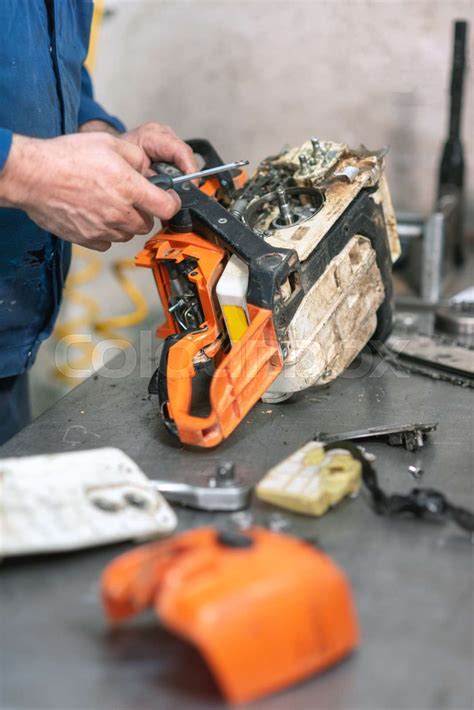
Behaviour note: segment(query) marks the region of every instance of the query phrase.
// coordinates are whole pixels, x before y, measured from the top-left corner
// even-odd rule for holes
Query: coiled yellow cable
[[[84,314],[55,327],[54,335],[65,350],[72,345],[82,353],[70,363],[61,363],[59,369],[56,365],[55,377],[68,384],[77,384],[82,378],[77,377],[77,372],[83,370],[91,372],[91,366],[95,344],[91,342],[84,341],[83,334],[85,330],[92,334],[100,335],[101,339],[113,340],[116,348],[126,349],[132,342],[118,333],[117,329],[130,328],[142,322],[148,316],[148,305],[146,299],[131,279],[126,276],[125,271],[136,268],[133,259],[120,259],[113,262],[111,271],[135,308],[132,312],[102,319],[99,316],[99,307],[97,301],[76,289],[98,276],[101,269],[101,260],[88,250],[75,245],[73,250],[75,258],[85,260],[85,267],[69,277],[64,293],[65,300],[83,308]]]
[[[148,305],[146,299],[131,279],[126,277],[124,271],[127,269],[136,269],[133,259],[121,259],[113,262],[112,267],[112,271],[118,282],[131,301],[135,305],[135,310],[131,313],[114,316],[95,323],[96,331],[109,338],[118,337],[113,335],[113,330],[117,328],[126,328],[134,326],[142,322],[148,316]]]
[[[101,270],[101,263],[99,258],[90,251],[74,245],[73,250],[74,257],[85,260],[85,267],[69,276],[64,293],[64,301],[74,304],[84,309],[83,315],[58,324],[55,329],[53,335],[66,350],[72,344],[76,350],[82,351],[81,355],[74,360],[73,364],[61,363],[59,370],[57,364],[53,375],[58,379],[69,384],[78,384],[76,376],[78,370],[83,370],[89,367],[92,359],[93,344],[85,341],[78,335],[85,330],[91,330],[92,323],[96,320],[99,308],[97,302],[92,298],[81,292],[76,288],[95,278]]]

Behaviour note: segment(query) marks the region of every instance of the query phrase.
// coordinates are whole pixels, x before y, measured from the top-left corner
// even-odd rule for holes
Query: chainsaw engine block
[[[304,298],[293,316],[281,345],[285,354],[283,370],[263,396],[264,401],[275,402],[285,399],[294,392],[316,384],[325,384],[343,372],[374,334],[377,328],[377,312],[386,299],[390,285],[384,279],[377,261],[377,248],[361,225],[359,230],[353,230],[348,212],[363,190],[368,196],[364,216],[384,233],[379,237],[388,243],[392,262],[399,256],[400,250],[395,217],[385,176],[383,160],[385,151],[351,150],[346,145],[312,140],[263,161],[232,203],[230,210],[258,236],[277,248],[294,249],[300,261],[307,288]],[[316,278],[316,270],[320,262],[319,254],[327,249],[329,240],[337,240],[338,227],[344,233],[356,231]],[[387,307],[379,334],[384,337],[390,327]],[[291,294],[291,283],[282,286],[283,299]]]

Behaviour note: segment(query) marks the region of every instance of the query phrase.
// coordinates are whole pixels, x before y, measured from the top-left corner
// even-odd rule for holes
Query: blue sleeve
[[[120,132],[125,132],[126,129],[122,122],[117,118],[108,114],[94,99],[92,82],[89,74],[86,68],[82,66],[81,75],[81,97],[79,109],[78,124],[80,126],[89,121],[96,120],[100,120],[106,122]]]
[[[8,158],[12,142],[13,135],[11,131],[6,129],[0,128],[0,171],[2,170]]]

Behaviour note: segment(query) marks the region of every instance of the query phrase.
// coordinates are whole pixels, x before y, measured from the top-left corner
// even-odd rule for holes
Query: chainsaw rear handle
[[[203,158],[204,162],[202,169],[206,169],[216,167],[223,164],[224,162],[214,147],[208,140],[201,138],[186,139],[186,143],[192,148],[193,152],[199,155]],[[234,187],[233,177],[230,171],[226,171],[215,176],[224,190],[228,191],[232,191]]]
[[[209,448],[217,445],[231,433],[279,374],[282,368],[282,359],[271,311],[249,305],[250,324],[244,336],[224,355],[223,346],[218,339],[218,331],[198,331],[167,337],[162,352],[159,369],[152,379],[150,392],[158,394],[161,412],[167,430],[186,444]],[[217,364],[210,387],[211,412],[205,417],[192,415],[193,380],[196,375],[196,369],[193,363],[199,352],[212,345],[214,359]]]
[[[196,368],[193,361],[200,351],[214,339],[207,331],[197,331],[190,333],[182,333],[167,338],[162,351],[159,368],[157,393],[159,398],[161,414],[167,430],[175,436],[180,435],[180,425],[184,416],[187,427],[202,433],[216,425],[217,419],[214,411],[207,417],[191,416],[193,389],[193,381],[197,373]]]

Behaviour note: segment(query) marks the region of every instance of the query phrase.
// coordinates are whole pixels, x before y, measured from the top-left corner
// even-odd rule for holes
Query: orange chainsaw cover
[[[212,670],[224,695],[232,703],[243,703],[283,688],[330,666],[346,656],[358,644],[359,632],[351,591],[345,575],[329,557],[309,544],[293,537],[258,528],[235,533],[220,533],[213,528],[203,528],[183,533],[167,541],[140,547],[117,558],[106,569],[101,580],[104,609],[110,621],[116,622],[153,606],[165,627],[196,645]]]

